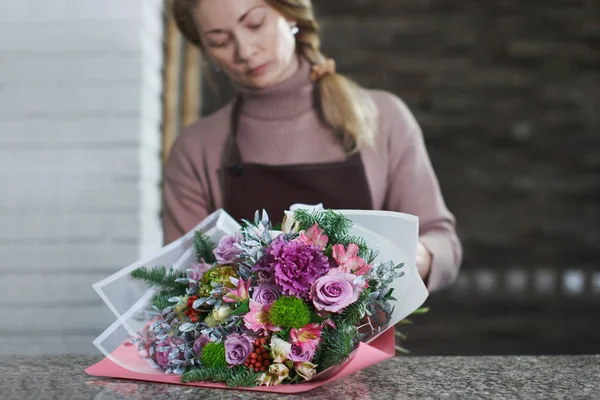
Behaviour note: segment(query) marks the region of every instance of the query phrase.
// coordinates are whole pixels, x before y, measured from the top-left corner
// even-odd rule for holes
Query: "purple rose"
[[[281,292],[279,287],[274,284],[262,284],[254,288],[252,299],[255,301],[260,303],[265,306],[271,304],[281,296]]]
[[[356,277],[355,275],[341,272],[334,272],[317,279],[311,288],[311,296],[315,307],[319,310],[331,312],[339,312],[347,306],[355,302],[358,298],[364,286],[362,285],[355,285],[353,282]]]
[[[199,355],[200,357],[202,348],[211,340],[207,334],[201,334],[195,341],[192,348],[194,352],[198,357]]]
[[[225,342],[225,354],[226,360],[229,365],[239,365],[244,363],[249,355],[253,349],[253,344],[251,339],[248,336],[235,333],[226,337]]]
[[[240,249],[234,245],[238,243],[238,236],[234,235],[228,235],[220,238],[217,248],[213,252],[218,263],[221,264],[227,264],[231,263],[237,259],[241,252],[241,249]]]
[[[314,355],[314,350],[308,349],[304,352],[301,347],[297,345],[293,344],[292,344],[290,353],[289,353],[288,357],[291,361],[296,362],[304,362],[311,361]]]
[[[175,352],[176,356],[172,359],[184,360],[184,353],[178,346],[184,344],[183,340],[179,338],[172,338],[170,337],[165,340],[156,344],[156,348],[155,357],[157,363],[163,368],[167,368],[171,362],[169,356],[171,352]]]

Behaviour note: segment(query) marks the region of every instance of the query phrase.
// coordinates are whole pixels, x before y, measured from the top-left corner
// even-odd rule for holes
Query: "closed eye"
[[[265,18],[263,18],[260,22],[252,24],[249,25],[249,28],[253,30],[257,30],[258,29],[264,24]]]

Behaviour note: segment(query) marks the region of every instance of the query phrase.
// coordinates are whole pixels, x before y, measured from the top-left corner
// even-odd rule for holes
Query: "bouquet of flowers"
[[[106,287],[99,292],[119,318],[116,324],[127,330],[127,341],[121,334],[113,352],[102,351],[112,360],[131,370],[144,370],[139,361],[144,360],[153,371],[173,377],[182,384],[216,382],[229,387],[267,387],[289,384],[298,384],[333,376],[352,358],[360,344],[372,341],[421,305],[427,294],[422,289],[397,313],[398,294],[405,300],[408,293],[397,293],[400,283],[408,269],[406,261],[382,258],[377,245],[386,239],[379,237],[373,242],[374,233],[357,225],[345,213],[319,208],[299,208],[292,211],[286,211],[281,225],[274,227],[265,211],[256,214],[255,219],[236,226],[231,220],[228,229],[209,229],[200,225],[182,239],[171,265],[133,265],[117,274],[128,282],[135,282],[142,296],[124,313],[120,313],[106,295]],[[136,350],[135,356],[129,349],[133,344]],[[106,334],[98,342],[107,341]]]

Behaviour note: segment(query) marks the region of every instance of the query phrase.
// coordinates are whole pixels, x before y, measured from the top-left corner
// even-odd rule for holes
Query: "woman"
[[[251,219],[256,209],[265,208],[273,218],[295,203],[322,204],[327,208],[350,209],[385,209],[417,215],[420,219],[420,235],[417,258],[417,266],[430,291],[437,291],[452,284],[457,275],[463,250],[455,231],[455,218],[446,207],[426,150],[420,128],[405,104],[391,93],[362,89],[336,72],[334,62],[324,58],[319,49],[318,29],[310,0],[173,0],[174,16],[183,35],[199,47],[208,58],[230,78],[237,92],[233,102],[186,128],[173,144],[164,175],[164,237],[167,244],[190,230],[212,211],[222,207],[236,219]]]

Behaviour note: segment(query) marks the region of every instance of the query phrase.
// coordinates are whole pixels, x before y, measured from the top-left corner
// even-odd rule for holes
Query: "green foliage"
[[[252,387],[257,385],[257,381],[261,374],[261,372],[256,372],[246,367],[237,367],[233,368],[223,367],[213,367],[209,368],[201,368],[192,370],[184,373],[181,378],[182,383],[209,381],[218,382],[225,382],[230,387]]]
[[[322,331],[322,341],[315,358],[316,362],[312,361],[319,366],[319,371],[322,371],[345,360],[354,349],[355,344],[354,340],[357,335],[357,331],[356,327],[340,321],[335,328],[328,326]]]
[[[226,382],[234,374],[233,370],[226,367],[208,367],[204,368],[194,369],[184,373],[181,378],[181,383],[198,382],[206,381],[221,382]]]
[[[301,328],[309,323],[311,314],[309,309],[305,302],[301,299],[293,296],[283,296],[276,300],[272,305],[269,315],[270,321],[276,326],[287,328]]]
[[[357,325],[364,317],[366,315],[369,298],[371,291],[367,288],[361,292],[357,301],[349,305],[340,313],[334,316],[333,318],[336,323],[340,322],[345,323],[352,325]]]
[[[225,355],[225,347],[224,343],[209,342],[203,347],[201,360],[203,365],[210,368],[221,367],[226,367],[227,365]]]
[[[417,315],[424,314],[430,311],[430,308],[428,307],[422,307],[414,311],[411,315]]]
[[[257,380],[262,374],[262,372],[256,372],[250,368],[244,367],[238,367],[234,369],[234,373],[226,382],[228,387],[252,387],[257,385]]]
[[[185,271],[181,271],[170,268],[168,270],[163,266],[158,266],[149,270],[145,267],[138,268],[131,272],[130,276],[135,279],[145,281],[149,286],[158,287],[165,291],[168,290],[181,295],[185,294],[185,290],[187,287],[187,283],[180,283],[176,282],[176,279],[180,279],[187,278],[187,275]]]
[[[216,247],[215,243],[213,243],[207,235],[200,231],[196,231],[194,238],[194,247],[196,251],[196,258],[197,262],[202,262],[211,264],[217,261],[216,260],[213,251]]]
[[[324,232],[328,237],[330,242],[339,243],[340,239],[348,235],[349,230],[352,225],[351,220],[339,213],[337,213],[332,210],[321,211],[300,209],[295,211],[294,214],[295,219],[299,222],[299,226],[301,230],[307,230],[316,223]]]
[[[248,313],[250,311],[249,304],[249,298],[238,305],[237,308],[230,314],[234,316],[241,315]]]
[[[185,294],[185,288],[183,291],[183,294],[181,290],[163,290],[159,292],[155,293],[152,299],[152,305],[156,307],[160,310],[162,310],[175,304],[170,302],[169,303],[169,299],[173,297],[181,296]]]

